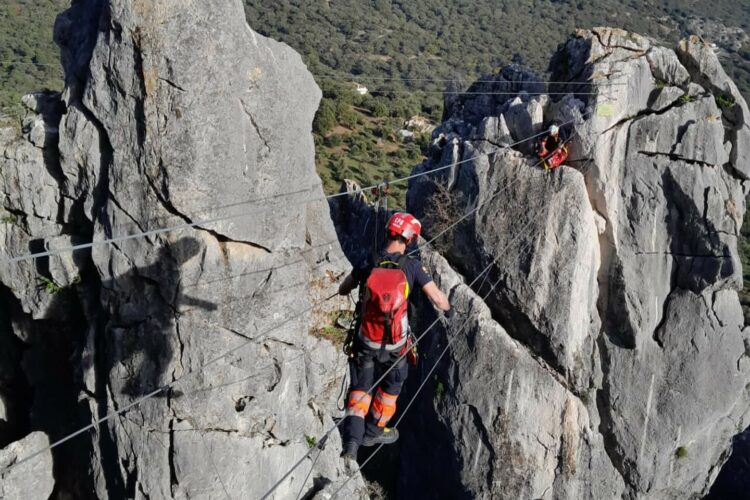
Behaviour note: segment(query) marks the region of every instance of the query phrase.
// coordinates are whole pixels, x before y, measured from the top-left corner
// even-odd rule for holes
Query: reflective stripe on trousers
[[[360,390],[351,390],[347,406],[346,416],[352,416],[359,417],[364,419],[369,411],[372,398],[371,395],[364,391]]]
[[[398,395],[389,394],[380,388],[379,387],[372,403],[371,413],[378,427],[385,427],[388,421],[392,418],[396,411],[396,403]]]

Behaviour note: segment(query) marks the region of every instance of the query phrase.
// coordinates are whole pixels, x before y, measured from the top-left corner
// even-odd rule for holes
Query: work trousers
[[[370,436],[375,436],[381,433],[382,429],[393,416],[396,410],[396,402],[408,373],[408,365],[405,357],[397,362],[374,391],[367,392],[376,380],[380,378],[398,359],[401,353],[400,349],[384,355],[378,350],[372,350],[358,343],[356,358],[350,361],[351,381],[349,391],[345,420],[342,430],[344,443],[355,443],[358,447],[362,443],[365,433]]]

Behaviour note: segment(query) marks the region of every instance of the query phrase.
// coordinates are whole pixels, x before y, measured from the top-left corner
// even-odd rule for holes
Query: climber
[[[354,269],[341,284],[338,294],[347,295],[359,285],[360,290],[359,315],[353,330],[350,349],[345,349],[350,355],[351,382],[349,387],[347,408],[342,430],[343,446],[342,458],[356,460],[358,447],[394,443],[398,438],[398,431],[385,426],[396,412],[396,401],[408,373],[407,356],[398,359],[413,347],[407,315],[409,293],[416,286],[420,287],[435,306],[450,316],[451,308],[447,297],[435,284],[419,260],[406,255],[407,246],[418,239],[422,224],[413,216],[406,213],[395,213],[386,225],[387,242],[373,265]],[[376,389],[374,397],[368,391],[376,379],[397,361],[397,365],[391,369]]]
[[[538,155],[543,160],[545,170],[553,170],[565,163],[568,157],[568,149],[560,129],[558,125],[552,124],[548,130],[547,134],[540,139],[538,147]]]

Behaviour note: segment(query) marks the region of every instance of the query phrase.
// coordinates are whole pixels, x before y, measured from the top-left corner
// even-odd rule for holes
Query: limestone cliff
[[[409,209],[424,217],[428,238],[448,222],[437,208],[449,199],[459,215],[472,214],[440,244],[448,262],[428,253],[443,286],[452,290],[459,317],[439,333],[428,354],[434,356],[447,340],[458,336],[433,385],[440,383],[440,395],[423,401],[401,450],[402,457],[421,456],[429,439],[435,461],[403,460],[409,479],[400,485],[399,494],[450,491],[453,498],[698,498],[706,494],[727,456],[732,436],[750,424],[750,344],[737,294],[743,283],[736,241],[745,211],[744,196],[750,163],[747,149],[749,108],[708,47],[691,38],[672,51],[634,34],[604,28],[579,32],[558,50],[551,64],[552,80],[570,82],[541,90],[532,74],[508,67],[495,81],[476,82],[474,89],[519,93],[516,97],[473,95],[448,102],[447,121],[436,130],[432,158],[416,170],[417,174],[462,160],[461,165],[416,179],[409,189]],[[570,165],[548,173],[523,154],[531,148],[512,144],[541,130],[555,119],[570,129],[572,151]],[[473,280],[488,265],[492,272],[471,290],[458,283]]]
[[[298,55],[287,46],[256,34],[247,26],[241,1],[78,0],[56,21],[56,39],[62,48],[67,83],[62,96],[40,95],[26,99],[30,111],[20,138],[5,130],[1,171],[4,217],[0,235],[5,243],[0,273],[3,297],[2,343],[13,353],[1,359],[2,446],[33,430],[45,432],[52,441],[126,406],[164,386],[170,387],[39,459],[53,463],[56,494],[85,498],[153,498],[260,497],[309,447],[309,440],[331,426],[345,358],[331,343],[309,335],[315,324],[312,305],[335,290],[334,281],[346,268],[315,170],[311,124],[321,93]],[[277,491],[278,498],[310,494],[341,477],[338,437],[333,435],[304,486],[305,472],[296,474]],[[6,259],[47,249],[52,255],[14,262]],[[94,248],[72,252],[64,248],[93,240]],[[352,492],[363,485],[357,477]]]

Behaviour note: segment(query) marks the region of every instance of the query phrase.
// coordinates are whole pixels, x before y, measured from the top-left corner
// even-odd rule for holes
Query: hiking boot
[[[349,476],[353,475],[359,470],[359,466],[357,462],[357,456],[358,444],[351,442],[343,444],[342,452],[340,456],[343,460],[345,473]]]
[[[373,446],[379,444],[391,444],[397,441],[399,436],[398,432],[396,428],[390,428],[384,427],[380,433],[374,436],[366,435],[363,440],[362,446],[367,447]]]
[[[345,459],[350,458],[356,461],[358,449],[358,445],[354,442],[346,442],[342,447],[342,452],[340,457]]]
[[[357,461],[356,462],[356,457],[348,453],[341,454],[343,461],[343,467],[344,473],[348,476],[352,476],[359,472],[359,465]]]

